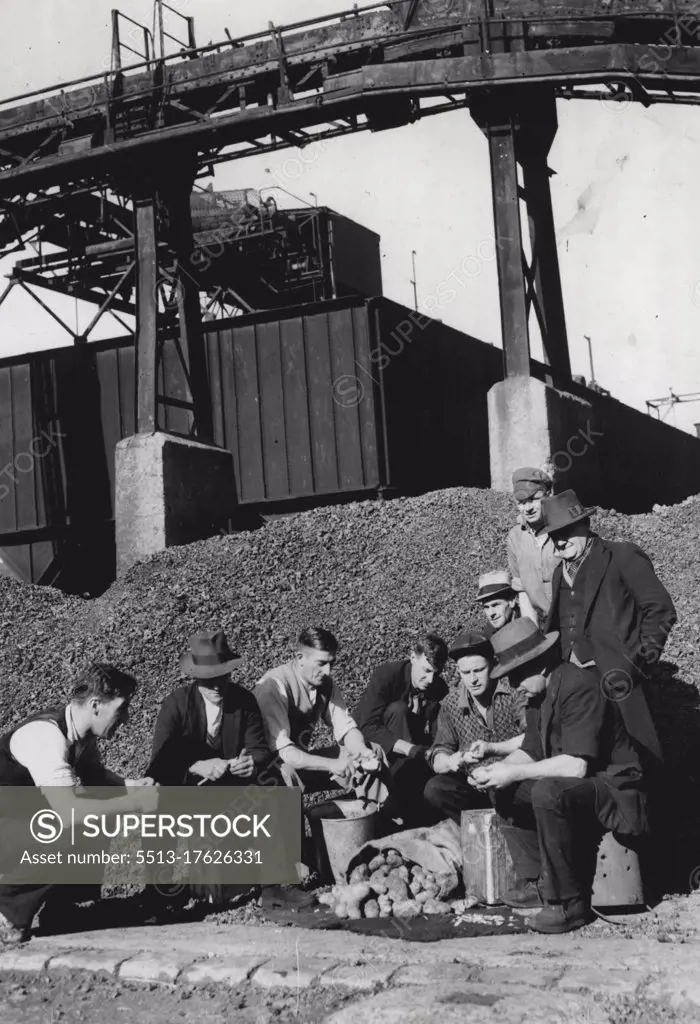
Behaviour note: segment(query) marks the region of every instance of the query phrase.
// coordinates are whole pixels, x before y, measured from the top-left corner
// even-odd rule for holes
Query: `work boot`
[[[548,934],[559,934],[575,930],[589,924],[595,917],[588,899],[577,898],[568,900],[558,904],[548,904],[536,915],[527,921],[528,927],[538,932]]]
[[[537,908],[542,907],[544,903],[539,886],[539,880],[525,879],[516,881],[515,886],[505,892],[501,897],[501,902],[510,908],[521,909]]]

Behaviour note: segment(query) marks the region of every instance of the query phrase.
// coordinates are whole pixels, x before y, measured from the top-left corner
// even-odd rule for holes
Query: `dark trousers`
[[[383,725],[395,734],[396,739],[400,739],[412,744],[427,745],[431,742],[430,738],[426,733],[426,724],[424,715],[415,715],[409,708],[407,704],[401,701],[397,701],[387,706],[383,716]]]
[[[410,758],[393,752],[388,754],[389,770],[391,777],[391,797],[387,810],[390,815],[401,817],[409,828],[432,824],[437,819],[434,808],[424,799],[425,786],[433,775],[433,771],[423,758]],[[387,706],[383,718],[383,723],[397,738],[416,745],[425,746],[431,742],[430,736],[426,734],[424,717],[411,712],[407,704],[397,701]]]
[[[71,915],[71,909],[78,903],[99,899],[101,894],[101,886],[93,884],[53,884],[35,880],[37,876],[46,875],[46,868],[29,864],[21,865],[21,857],[28,844],[23,827],[18,825],[16,830],[11,819],[5,819],[2,825],[3,831],[0,860],[0,869],[15,878],[16,882],[0,884],[0,913],[17,928],[29,930],[35,916],[45,904],[58,913],[65,911],[67,921]],[[72,846],[70,840],[70,831],[66,830],[60,838],[47,849],[52,853],[61,853],[64,860],[69,852],[80,852],[80,845]],[[90,851],[96,851],[98,847],[92,846]]]
[[[471,810],[491,807],[491,802],[487,794],[479,791],[469,784],[465,774],[451,772],[444,774],[435,774],[428,782],[424,790],[424,798],[439,813],[440,819],[447,817],[459,824],[461,819],[461,812],[465,810]]]
[[[590,899],[595,874],[598,843],[604,831],[596,816],[596,778],[547,778],[526,781],[495,794],[495,804],[517,876],[521,881],[541,878],[543,895],[547,902],[556,903],[577,898]]]

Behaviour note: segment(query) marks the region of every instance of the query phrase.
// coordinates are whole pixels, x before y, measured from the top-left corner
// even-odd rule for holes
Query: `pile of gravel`
[[[132,776],[140,774],[146,766],[155,717],[162,698],[180,682],[178,661],[190,634],[202,628],[222,627],[244,656],[243,679],[251,687],[266,669],[288,658],[301,626],[322,625],[336,634],[341,644],[336,676],[352,708],[378,662],[403,656],[418,631],[433,630],[450,640],[459,629],[483,622],[474,599],[478,574],[505,565],[505,536],[515,517],[509,496],[478,489],[453,489],[384,503],[372,501],[320,509],[275,521],[255,532],[222,537],[165,552],[136,567],[99,599],[88,601],[66,597],[53,590],[22,585],[10,579],[0,580],[0,611],[5,636],[0,655],[0,722],[4,729],[34,709],[62,701],[71,676],[90,658],[111,662],[134,673],[142,684],[133,708],[131,723],[110,745],[109,763]],[[594,525],[605,538],[634,540],[647,551],[676,604],[680,621],[671,634],[662,663],[651,671],[653,702],[667,748],[676,798],[688,777],[698,779],[700,667],[696,656],[700,639],[700,566],[697,555],[700,526],[700,497],[638,517],[601,511]]]

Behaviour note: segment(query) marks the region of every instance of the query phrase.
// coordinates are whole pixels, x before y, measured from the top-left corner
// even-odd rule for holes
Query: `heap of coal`
[[[6,579],[0,581],[0,604],[4,641],[0,655],[0,723],[5,729],[33,710],[62,702],[71,677],[90,659],[107,661],[133,673],[141,682],[129,725],[111,742],[107,759],[114,768],[137,777],[146,766],[155,717],[162,698],[181,681],[177,664],[191,634],[203,628],[221,627],[244,658],[242,681],[251,687],[264,670],[289,658],[301,626],[322,625],[337,636],[341,645],[336,675],[352,709],[378,662],[403,656],[418,632],[432,629],[449,640],[461,628],[483,622],[474,598],[479,573],[505,566],[505,537],[516,516],[511,498],[489,490],[451,489],[419,497],[382,502],[370,501],[320,509],[275,521],[254,532],[222,537],[164,552],[137,566],[98,600],[85,601]],[[676,605],[679,620],[670,637],[661,663],[649,669],[652,702],[667,753],[670,774],[669,795],[677,803],[700,776],[698,765],[700,667],[696,655],[700,633],[700,563],[697,556],[700,521],[700,497],[637,517],[600,511],[593,525],[605,538],[634,540],[647,552]]]

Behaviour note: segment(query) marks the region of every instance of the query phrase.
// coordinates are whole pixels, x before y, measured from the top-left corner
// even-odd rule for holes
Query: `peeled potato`
[[[398,918],[407,919],[413,918],[418,916],[420,912],[420,907],[415,901],[409,900],[405,900],[394,904],[393,909],[393,915]]]
[[[335,905],[335,914],[337,918],[343,919],[347,919],[349,915],[348,914],[348,907],[344,904],[340,903]]]
[[[452,913],[449,905],[437,899],[432,898],[425,901],[422,906],[423,912],[430,915],[444,915]]]
[[[370,899],[364,906],[364,916],[367,918],[378,918],[380,915],[380,908],[378,902],[375,900]]]
[[[386,860],[383,854],[379,854],[370,861],[368,866],[371,873],[386,865]]]

